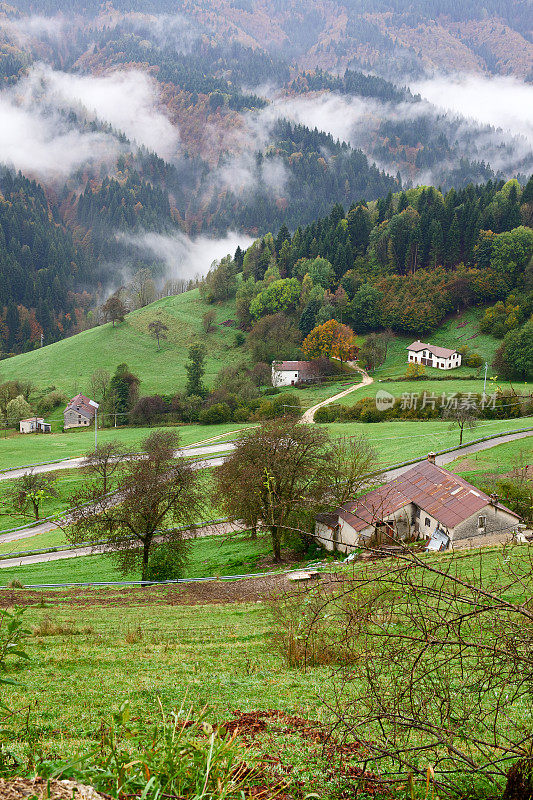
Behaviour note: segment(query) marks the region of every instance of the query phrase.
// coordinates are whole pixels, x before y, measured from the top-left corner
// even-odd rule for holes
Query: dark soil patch
[[[358,765],[358,761],[364,762],[367,751],[363,743],[339,741],[330,726],[320,722],[289,714],[279,710],[244,712],[238,710],[233,712],[233,718],[222,723],[221,727],[232,735],[241,736],[248,746],[260,749],[260,770],[271,773],[279,781],[279,785],[283,785],[283,776],[290,776],[293,767],[287,764],[279,743],[279,737],[287,737],[295,738],[315,751],[330,768],[327,772],[327,778],[336,784],[340,797],[353,798],[357,790],[369,794],[384,797],[391,796],[390,788],[380,776],[365,770]],[[295,780],[289,784],[294,798],[294,791],[301,789],[301,784]]]
[[[15,606],[40,605],[44,599],[45,604],[75,607],[109,606],[180,605],[243,603],[262,601],[285,589],[289,583],[285,574],[227,581],[219,580],[173,585],[146,587],[101,587],[90,589],[76,587],[58,590],[0,589],[0,607],[5,608]]]

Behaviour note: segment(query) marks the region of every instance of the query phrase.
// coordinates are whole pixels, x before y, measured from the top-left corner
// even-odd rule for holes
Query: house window
[[[430,519],[431,518],[427,517],[425,519],[425,526],[429,527],[431,523]]]
[[[485,516],[479,516],[478,519],[478,529],[485,529],[486,527],[487,521],[487,517]]]

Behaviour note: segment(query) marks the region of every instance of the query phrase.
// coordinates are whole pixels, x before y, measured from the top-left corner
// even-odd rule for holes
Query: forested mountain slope
[[[188,238],[223,236],[232,231],[256,238],[286,226],[291,235],[329,214],[332,206],[363,207],[419,184],[439,186],[444,194],[488,181],[496,188],[515,176],[523,187],[533,168],[533,149],[526,122],[503,129],[438,108],[408,86],[429,67],[460,63],[480,74],[527,76],[532,54],[526,3],[516,0],[486,6],[482,14],[473,3],[440,2],[429,14],[425,3],[345,1],[310,4],[297,0],[216,0],[207,7],[195,0],[116,0],[103,6],[95,0],[74,3],[69,0],[16,0],[0,7],[0,149],[4,167],[2,193],[6,245],[1,254],[4,281],[0,301],[3,354],[19,352],[62,337],[93,323],[95,306],[141,270],[148,270],[155,284],[206,272],[210,261],[202,260],[184,276],[176,248],[190,246]],[[441,220],[404,216],[424,240],[423,249],[399,246],[399,262],[413,257],[417,268],[432,255],[433,263],[447,267],[461,259],[469,261],[478,228],[500,232],[499,222],[488,217],[455,248],[444,241],[462,222],[462,209]],[[334,260],[337,273],[355,254],[339,239]],[[374,250],[377,254],[393,246],[386,238]],[[420,47],[415,42],[425,35],[432,46]],[[507,40],[507,59],[497,49]]]

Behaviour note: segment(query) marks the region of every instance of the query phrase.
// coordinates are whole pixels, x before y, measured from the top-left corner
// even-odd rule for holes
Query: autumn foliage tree
[[[357,353],[357,349],[355,345],[354,334],[351,328],[335,320],[330,320],[313,328],[302,344],[302,351],[305,359],[314,359],[322,357],[332,358],[338,358],[341,362],[354,359]]]

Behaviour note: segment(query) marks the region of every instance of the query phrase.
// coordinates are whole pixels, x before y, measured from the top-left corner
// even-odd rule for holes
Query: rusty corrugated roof
[[[435,518],[442,525],[447,528],[453,528],[491,503],[489,495],[476,488],[460,477],[428,461],[416,465],[397,478],[338,510],[339,517],[346,520],[355,530],[359,531],[412,503]],[[516,513],[499,503],[498,507],[520,519]]]

